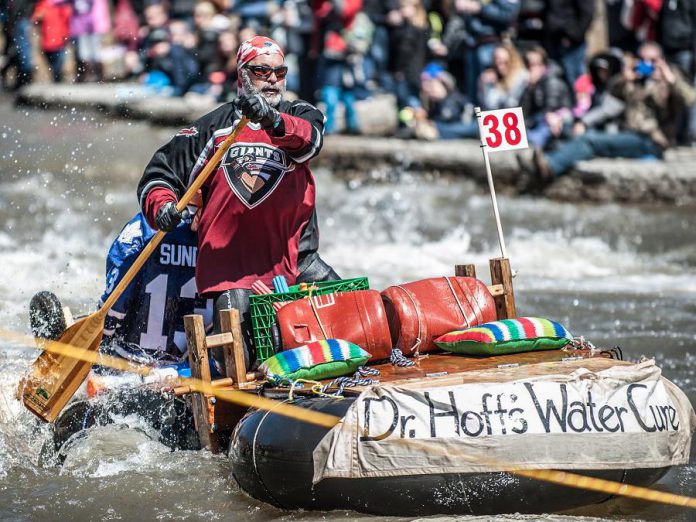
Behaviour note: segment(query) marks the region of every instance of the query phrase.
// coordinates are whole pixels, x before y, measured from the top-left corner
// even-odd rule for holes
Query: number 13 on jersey
[[[505,151],[510,150],[523,149],[528,147],[527,138],[523,115],[521,107],[480,112],[478,121],[481,138],[481,142],[485,145],[489,152]]]

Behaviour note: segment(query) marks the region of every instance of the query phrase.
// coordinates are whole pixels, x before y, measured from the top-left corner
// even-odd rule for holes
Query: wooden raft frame
[[[254,375],[246,373],[246,369],[240,319],[238,309],[220,310],[219,315],[222,333],[206,336],[203,317],[197,314],[184,316],[184,322],[191,376],[215,387],[232,387],[239,390],[255,388]],[[231,432],[247,409],[229,403],[219,402],[211,395],[192,391],[187,386],[174,391],[179,395],[192,393],[192,403],[195,425],[202,447],[216,453],[224,450],[222,435]],[[210,358],[209,349],[221,348],[224,360],[226,374],[230,377],[212,380],[210,369]]]
[[[516,318],[516,309],[512,281],[513,275],[508,258],[494,258],[489,260],[489,264],[491,276],[491,285],[487,287],[493,298],[496,305],[497,320]],[[464,265],[455,265],[455,276],[468,277],[476,278],[476,270],[474,264],[466,264]]]
[[[259,384],[256,373],[246,373],[246,368],[239,312],[235,309],[219,311],[221,333],[206,336],[203,318],[198,314],[184,316],[184,322],[190,367],[192,376],[214,387],[231,388],[243,391],[253,391]],[[202,447],[216,453],[224,450],[224,435],[230,433],[245,413],[247,408],[216,400],[214,396],[193,391],[187,386],[175,389],[176,395],[191,394],[195,425]],[[508,258],[495,258],[489,260],[492,285],[487,287],[495,302],[497,319],[516,318],[516,312],[510,264]],[[393,368],[390,364],[376,365],[390,375],[386,382],[393,383],[427,377],[434,384],[444,377],[428,377],[428,370],[434,370],[436,353],[424,368],[416,367],[416,371],[406,368]],[[453,371],[447,372],[449,379],[480,367],[493,367],[501,363],[505,357],[497,357],[495,362],[474,363],[461,357],[444,356],[442,361]],[[220,348],[223,355],[226,373],[229,377],[211,380],[209,349]],[[455,265],[455,276],[477,278],[474,264]]]

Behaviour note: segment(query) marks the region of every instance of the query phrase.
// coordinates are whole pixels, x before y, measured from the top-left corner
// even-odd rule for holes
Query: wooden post
[[[501,284],[504,290],[502,295],[494,296],[496,306],[498,320],[512,318],[516,317],[516,312],[513,288],[512,283],[512,274],[510,266],[509,259],[505,258],[494,258],[489,261],[492,285]]]
[[[476,272],[475,265],[471,264],[465,264],[463,265],[455,265],[455,276],[462,277],[469,277],[476,278]]]
[[[197,378],[207,383],[211,382],[208,350],[203,319],[201,315],[185,315],[184,323],[192,377]],[[214,422],[215,397],[200,393],[194,393],[192,399],[195,426],[199,436],[200,443],[203,448],[208,448],[211,452],[216,453],[220,451],[220,443],[216,431],[217,427]]]
[[[223,345],[226,371],[226,375],[233,378],[235,383],[242,389],[247,381],[246,364],[239,312],[237,309],[226,309],[220,311],[219,316],[220,320],[221,332],[232,332],[233,343]]]

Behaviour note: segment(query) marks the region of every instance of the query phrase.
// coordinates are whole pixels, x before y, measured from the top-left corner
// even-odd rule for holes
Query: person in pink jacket
[[[76,44],[76,52],[77,70],[76,81],[103,81],[103,66],[101,60],[101,46],[103,35],[109,32],[111,28],[111,23],[108,0],[72,0],[73,6],[73,12],[70,25],[71,29],[71,34]]]

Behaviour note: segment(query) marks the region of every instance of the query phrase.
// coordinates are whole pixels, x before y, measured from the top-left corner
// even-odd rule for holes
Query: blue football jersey
[[[213,302],[197,295],[195,276],[198,238],[196,233],[190,231],[190,220],[181,223],[177,228],[166,235],[125,291],[106,315],[102,350],[113,355],[142,360],[179,361],[186,355],[186,343],[183,322],[184,315],[195,313],[203,315],[206,326],[212,324]],[[156,232],[147,223],[143,215],[139,213],[125,225],[111,247],[106,261],[106,288],[99,304],[104,302],[151,238]]]

